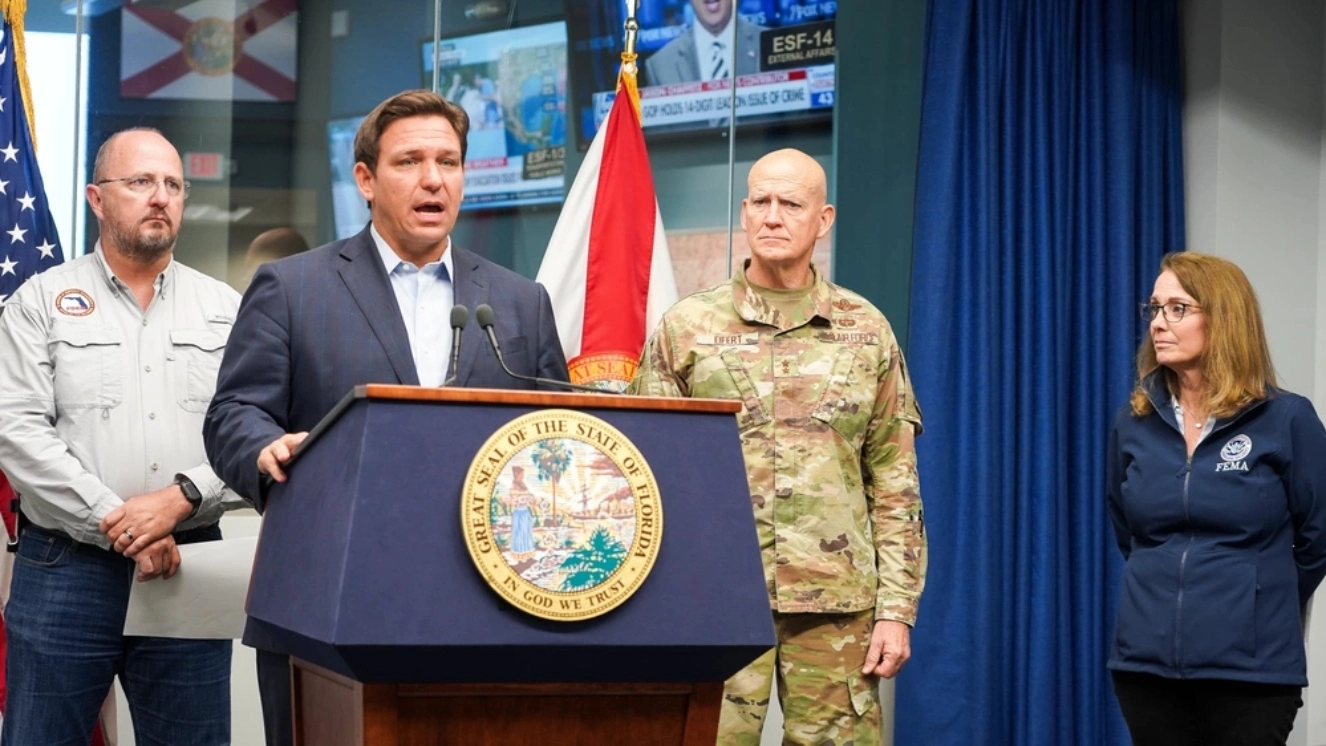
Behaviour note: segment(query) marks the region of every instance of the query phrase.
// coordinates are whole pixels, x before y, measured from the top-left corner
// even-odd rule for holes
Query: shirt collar
[[[1186,432],[1186,428],[1190,425],[1196,426],[1196,424],[1187,419],[1183,408],[1175,396],[1171,393],[1170,400],[1170,407],[1174,415],[1175,421],[1181,432]],[[1201,431],[1203,439],[1207,434],[1212,428],[1216,421],[1214,417],[1208,416],[1205,422],[1200,423]]]
[[[128,286],[114,274],[105,257],[105,251],[99,239],[94,246],[94,254],[97,266],[110,290],[114,293],[125,292],[131,292]],[[154,282],[155,294],[164,298],[171,287],[171,282],[175,275],[177,264],[173,257],[166,267],[157,277]]]
[[[385,240],[374,225],[370,224],[370,232],[385,270],[390,277],[401,264],[409,264],[401,259]],[[421,271],[426,271],[431,267],[435,273],[440,265],[446,269],[448,279],[455,279],[454,271],[452,245],[449,235],[446,246],[439,261],[427,264]]]
[[[752,261],[747,258],[733,275],[732,282],[734,307],[739,316],[747,322],[778,326],[775,308],[757,293],[750,285],[744,274]],[[814,289],[808,298],[808,322],[817,317],[826,322],[831,321],[833,313],[832,301],[833,297],[831,287],[813,262],[810,266],[812,272]]]
[[[731,29],[736,17],[735,7],[726,26],[716,35],[711,33],[697,18],[693,23],[697,51],[707,55],[715,40],[723,45],[724,51],[730,53],[732,44]],[[709,61],[702,58],[702,62]]]

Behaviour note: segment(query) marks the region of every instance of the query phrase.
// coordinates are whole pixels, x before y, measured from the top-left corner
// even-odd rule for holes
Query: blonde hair
[[[1171,271],[1205,316],[1206,345],[1200,361],[1206,411],[1214,417],[1227,417],[1256,401],[1266,398],[1277,384],[1257,298],[1243,271],[1233,263],[1217,257],[1193,252],[1178,252],[1165,255],[1160,272]],[[1143,416],[1154,410],[1142,382],[1159,368],[1169,391],[1178,395],[1178,375],[1158,363],[1149,324],[1148,331],[1137,353],[1138,382],[1130,398],[1134,415]]]

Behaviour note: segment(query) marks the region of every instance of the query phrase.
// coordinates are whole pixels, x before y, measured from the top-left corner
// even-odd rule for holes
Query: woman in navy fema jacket
[[[1302,616],[1306,603],[1326,572],[1326,431],[1308,399],[1277,388],[1256,296],[1241,269],[1224,259],[1186,252],[1166,255],[1143,315],[1151,323],[1138,354],[1138,385],[1113,425],[1108,454],[1108,506],[1126,562],[1109,667],[1124,716],[1136,745],[1158,744],[1284,744],[1290,731],[1307,681]]]

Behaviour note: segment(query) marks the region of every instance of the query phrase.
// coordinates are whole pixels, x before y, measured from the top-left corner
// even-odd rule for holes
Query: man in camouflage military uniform
[[[669,310],[645,350],[631,390],[636,394],[741,399],[739,427],[779,646],[727,681],[719,732],[720,744],[758,745],[777,665],[778,694],[785,715],[785,743],[843,746],[881,743],[878,676],[893,677],[910,655],[909,635],[924,582],[926,549],[913,438],[922,428],[903,359],[886,318],[864,298],[828,282],[810,261],[815,242],[830,233],[835,209],[826,203],[825,173],[813,159],[794,149],[765,155],[751,170],[741,218],[753,256],[730,282],[692,295]]]

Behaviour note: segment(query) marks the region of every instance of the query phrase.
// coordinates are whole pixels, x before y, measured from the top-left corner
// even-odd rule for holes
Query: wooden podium
[[[286,484],[274,486],[269,497],[249,597],[245,644],[292,655],[295,743],[307,746],[449,744],[616,744],[710,746],[715,741],[723,680],[775,644],[735,417],[737,402],[375,385],[356,388],[306,440]],[[459,506],[466,472],[487,439],[516,417],[546,409],[569,409],[599,417],[622,433],[651,465],[665,516],[658,555],[650,574],[627,601],[603,616],[575,622],[549,621],[521,611],[488,587],[466,551]]]
[[[627,744],[634,746],[714,746],[722,691],[722,682],[628,684],[365,684],[294,658],[295,744],[313,746],[424,744],[538,744],[542,746],[582,746],[586,744]]]

